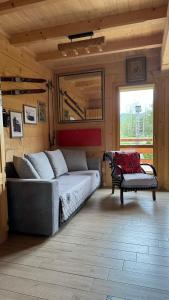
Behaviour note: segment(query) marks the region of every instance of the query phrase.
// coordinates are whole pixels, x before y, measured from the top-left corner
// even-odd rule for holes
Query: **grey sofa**
[[[99,186],[101,181],[100,170],[100,159],[94,158],[86,158],[84,150],[79,156],[79,151],[66,150],[62,151],[63,156],[66,163],[63,171],[63,165],[59,172],[57,168],[58,164],[52,155],[58,154],[57,151],[49,151],[49,153],[40,153],[32,154],[24,159],[26,163],[31,164],[31,173],[33,168],[33,174],[24,173],[24,178],[19,178],[18,173],[21,175],[19,170],[17,164],[10,163],[7,167],[7,186],[8,200],[9,226],[10,230],[25,233],[50,236],[55,234],[59,230],[60,226],[68,220],[82,205],[85,201]],[[40,165],[36,166],[36,161],[37,157],[40,158]],[[48,163],[51,166],[50,173]],[[62,159],[59,155],[59,161]],[[49,160],[51,156],[53,160]],[[31,176],[34,178],[26,178]]]

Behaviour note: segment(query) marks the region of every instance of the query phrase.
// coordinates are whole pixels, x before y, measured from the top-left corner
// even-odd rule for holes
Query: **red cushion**
[[[132,173],[140,173],[142,172],[140,164],[140,156],[138,152],[115,152],[114,157],[114,161],[116,164],[121,166],[123,173],[127,174]]]

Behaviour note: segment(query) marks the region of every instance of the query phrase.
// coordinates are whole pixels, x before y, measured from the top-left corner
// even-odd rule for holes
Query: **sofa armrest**
[[[28,179],[21,179],[14,178],[10,179],[7,179],[8,206],[9,218],[9,228],[12,230],[21,232],[25,233],[45,235],[49,236],[54,234],[58,230],[59,226],[59,202],[58,181],[54,180],[48,181],[50,180]]]
[[[87,161],[88,169],[91,170],[98,170],[100,173],[101,175],[101,160],[100,158],[88,157],[87,156]]]

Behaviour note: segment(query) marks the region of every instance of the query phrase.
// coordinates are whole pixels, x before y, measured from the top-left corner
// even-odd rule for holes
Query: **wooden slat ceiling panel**
[[[128,38],[132,43],[134,39],[145,40],[151,38],[151,36],[160,34],[160,39],[164,30],[166,21],[165,14],[165,7],[163,7],[163,16],[153,17],[157,10],[153,10],[153,15],[151,11],[153,8],[160,7],[168,4],[168,0],[42,0],[30,5],[22,5],[13,11],[12,8],[6,13],[0,15],[0,32],[3,32],[9,39],[12,43],[12,38],[18,33],[25,33],[24,40],[26,35],[29,38],[28,32],[30,32],[31,42],[23,45],[21,44],[17,46],[25,46],[25,49],[34,54],[38,60],[38,55],[42,53],[46,54],[46,52],[51,53],[57,51],[57,44],[69,41],[63,34],[59,35],[62,32],[67,33],[67,26],[63,31],[59,31],[58,38],[56,38],[56,32],[52,36],[46,35],[42,41],[41,39],[43,35],[41,31],[43,28],[47,27],[51,30],[49,27],[72,23],[76,23],[80,21],[85,21],[90,24],[93,22],[87,22],[99,17],[99,21],[93,30],[100,29],[100,22],[104,16],[127,13],[128,18],[128,12],[140,10],[144,9],[149,12],[149,18],[145,17],[144,21],[136,18],[133,23],[131,22],[125,23],[124,21],[107,27],[107,29],[97,30],[95,33],[94,37],[105,36],[105,46],[114,46],[114,43],[122,42],[123,49],[127,49],[130,50],[132,48],[123,45]],[[37,37],[33,38],[32,31],[37,29],[40,36],[39,41]],[[63,58],[61,53],[59,53],[59,60],[61,65],[64,61],[66,62],[69,57]],[[53,61],[53,64],[48,61],[46,65],[54,67],[59,66],[59,62]],[[153,39],[152,46],[150,42],[150,48],[162,46],[160,42],[155,43]],[[146,48],[146,44],[142,43],[140,49]],[[0,0],[0,4],[8,1],[10,0]],[[122,14],[121,19],[124,20],[128,19],[123,16]],[[115,16],[114,18],[119,20],[119,16]],[[134,12],[134,17],[137,16],[137,12]],[[140,48],[135,46],[132,50]],[[23,0],[28,4],[29,1]],[[82,61],[86,59],[82,57]],[[12,0],[15,1],[22,1],[20,0]],[[101,28],[106,28],[103,25]],[[149,7],[150,10],[145,9]]]
[[[106,30],[101,30],[97,32],[96,31],[94,37],[105,36],[105,42],[112,41],[110,40],[115,41],[124,38],[129,38],[148,35],[160,32],[161,32],[161,34],[164,29],[165,24],[165,20],[161,20],[151,21],[145,22],[144,24],[140,23],[137,23],[137,25],[127,25],[128,26],[118,27]],[[36,53],[41,53],[46,51],[50,51],[57,50],[57,46],[59,42],[60,43],[68,42],[68,38],[59,38],[57,39],[45,40],[30,44],[26,46],[32,51]],[[137,26],[137,30],[136,31],[136,26]],[[42,49],[42,45],[43,43],[43,47]]]
[[[40,2],[33,6],[24,7],[16,12],[1,16],[0,19],[0,26],[3,31],[9,35],[23,31],[36,29],[41,27],[50,26],[74,22],[82,20],[91,19],[97,17],[101,17],[110,14],[122,13],[122,12],[140,9],[148,7],[155,7],[167,4],[167,0],[113,0],[96,0],[70,0],[48,0],[45,2]]]

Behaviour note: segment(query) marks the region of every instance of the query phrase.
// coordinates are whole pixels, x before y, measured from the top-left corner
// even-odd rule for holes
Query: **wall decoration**
[[[37,124],[37,109],[36,107],[24,105],[24,120],[25,124]]]
[[[58,101],[58,118],[60,123],[69,123],[84,122],[99,121],[103,121],[104,117],[104,69],[97,69],[93,70],[71,73],[61,74],[57,76],[58,82],[57,81]]]
[[[47,117],[46,116],[46,103],[44,102],[39,101],[38,104],[38,118],[39,122],[46,122]]]
[[[3,108],[3,127],[9,127],[10,125],[10,114],[7,110]]]
[[[101,128],[88,128],[84,129],[68,129],[58,130],[56,133],[57,145],[61,147],[77,147],[96,146],[101,146],[102,144],[102,133]]]
[[[14,138],[19,138],[23,137],[23,128],[22,113],[20,112],[14,111],[10,111],[10,117],[11,133],[11,137]]]
[[[1,93],[3,95],[15,95],[19,96],[17,95],[30,94],[44,93],[47,91],[44,89],[15,89],[17,90],[13,89],[11,90],[2,90]]]
[[[146,57],[144,56],[140,57],[138,57],[128,58],[126,60],[126,77],[127,83],[136,83],[141,82],[146,80]]]
[[[45,83],[46,81],[46,79],[38,78],[33,78],[21,77],[15,76],[17,77],[11,76],[1,76],[0,79],[1,82],[24,82],[39,83]]]

